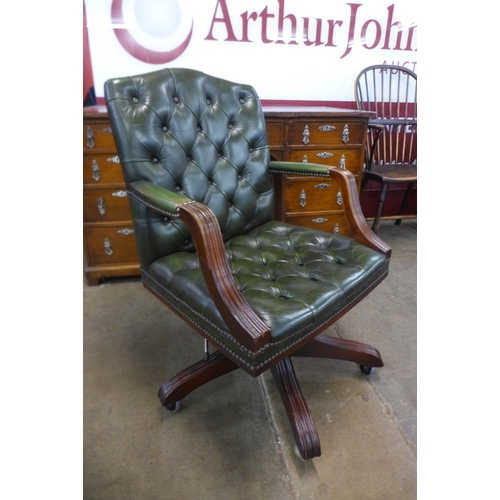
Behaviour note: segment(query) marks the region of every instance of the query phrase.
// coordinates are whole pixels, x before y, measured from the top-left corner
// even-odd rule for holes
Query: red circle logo
[[[135,58],[143,62],[153,64],[163,64],[168,63],[176,59],[185,51],[191,40],[193,28],[193,21],[192,16],[186,16],[185,11],[180,8],[178,0],[112,0],[111,15],[114,32],[119,42],[126,51]]]

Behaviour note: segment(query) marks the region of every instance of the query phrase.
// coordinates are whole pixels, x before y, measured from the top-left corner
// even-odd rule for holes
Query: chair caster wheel
[[[170,411],[175,412],[179,411],[180,409],[180,401],[177,401],[177,402],[165,405],[165,408]]]
[[[373,373],[374,368],[372,367],[367,366],[363,365],[359,365],[359,367],[362,373],[369,375]]]

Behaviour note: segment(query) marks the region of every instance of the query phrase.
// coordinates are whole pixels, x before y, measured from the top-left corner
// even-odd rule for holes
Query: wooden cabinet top
[[[307,106],[279,105],[267,106],[263,105],[263,110],[265,117],[274,118],[290,118],[297,117],[302,115],[310,117],[322,118],[347,117],[345,116],[360,118],[370,118],[375,116],[373,112],[353,110],[355,109],[321,106]],[[97,105],[83,108],[83,118],[107,118],[107,110],[105,105]]]
[[[265,117],[290,118],[298,117],[302,115],[312,118],[333,118],[337,117],[341,118],[345,118],[346,116],[356,118],[370,118],[375,116],[374,112],[360,111],[354,109],[323,106],[310,106],[274,105],[272,106],[263,106],[263,110]]]
[[[83,118],[106,118],[107,116],[107,109],[105,105],[97,105],[93,106],[83,107]]]

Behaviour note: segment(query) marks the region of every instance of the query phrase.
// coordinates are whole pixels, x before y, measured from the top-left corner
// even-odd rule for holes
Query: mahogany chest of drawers
[[[83,235],[87,266],[85,272],[88,285],[96,285],[102,278],[135,275],[139,274],[139,267],[128,200],[122,173],[105,107],[96,107],[84,108],[83,135]]]
[[[125,185],[105,107],[101,105],[83,108],[83,217],[84,245],[87,263],[85,272],[88,285],[96,285],[102,278],[139,275],[139,266]],[[359,190],[362,173],[368,120],[372,113],[346,109],[323,107],[277,106],[263,106],[265,115],[272,159],[277,160],[327,164],[347,169],[355,175]],[[343,203],[339,188],[330,178],[275,175],[276,201],[276,218],[288,222],[341,234],[349,234],[343,211]]]
[[[273,159],[309,163],[316,163],[339,167],[350,171],[355,176],[359,192],[362,177],[368,120],[372,114],[346,109],[323,107],[266,107],[265,111],[266,121]],[[343,202],[339,187],[333,180],[315,177],[275,175],[276,205],[276,217],[283,221],[298,225],[306,226],[340,234],[350,235],[344,215]]]

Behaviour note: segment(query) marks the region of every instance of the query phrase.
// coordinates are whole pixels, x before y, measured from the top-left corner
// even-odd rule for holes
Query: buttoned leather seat
[[[348,360],[360,364],[365,371],[383,364],[378,350],[364,344],[335,338],[321,333],[363,298],[387,275],[391,249],[370,230],[361,213],[354,177],[347,171],[322,165],[271,161],[265,123],[259,99],[252,87],[227,81],[193,70],[174,68],[140,75],[109,80],[105,85],[106,102],[130,202],[143,284],[215,347],[215,352],[173,377],[160,388],[159,396],[163,405],[171,410],[195,388],[236,368],[241,368],[254,377],[271,368],[280,390],[300,454],[305,459],[320,455],[319,438],[295,377],[290,355],[317,356]],[[353,238],[288,224],[274,219],[273,173],[311,175],[334,178],[340,186]]]

